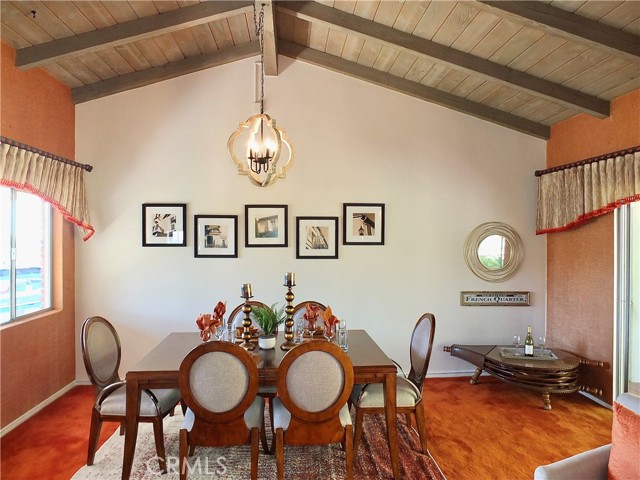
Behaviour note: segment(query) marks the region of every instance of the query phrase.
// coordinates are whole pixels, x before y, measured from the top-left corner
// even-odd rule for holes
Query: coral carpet
[[[300,480],[341,480],[345,478],[345,456],[339,444],[326,446],[302,447],[285,446],[285,478]],[[169,473],[159,478],[151,425],[147,424],[140,425],[131,479],[138,480],[154,479],[173,480],[178,478],[178,433],[182,417],[180,412],[173,417],[167,417],[164,422],[165,444]],[[218,478],[229,480],[250,478],[250,451],[248,446],[225,448],[196,448],[195,456],[190,458],[190,480]],[[354,480],[392,479],[392,472],[387,444],[384,415],[370,415],[365,419],[363,441],[358,450],[354,465]],[[433,458],[420,452],[420,445],[417,433],[403,422],[399,422],[398,438],[400,447],[401,477],[407,480],[445,480]],[[96,454],[94,466],[84,466],[73,476],[73,480],[99,480],[120,479],[124,438],[116,432]],[[260,450],[258,479],[276,479],[275,455],[266,455]]]

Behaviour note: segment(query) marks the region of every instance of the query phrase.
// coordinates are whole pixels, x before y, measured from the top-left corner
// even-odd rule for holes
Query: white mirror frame
[[[516,231],[508,225],[500,222],[488,222],[480,225],[470,232],[465,241],[464,250],[464,255],[465,261],[470,270],[478,277],[489,282],[502,282],[512,277],[518,269],[524,257],[524,250],[522,241]],[[499,235],[507,239],[511,247],[511,257],[505,266],[501,268],[493,270],[486,267],[480,260],[478,254],[479,247],[483,240],[492,235]]]

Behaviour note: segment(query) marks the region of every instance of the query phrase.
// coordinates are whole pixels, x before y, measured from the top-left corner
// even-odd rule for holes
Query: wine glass
[[[514,335],[512,341],[512,342],[515,347],[515,351],[514,356],[519,356],[518,349],[521,343],[521,339],[519,335]]]
[[[540,355],[542,356],[547,353],[544,351],[546,344],[546,337],[544,336],[540,336],[538,340],[538,344],[540,348]]]

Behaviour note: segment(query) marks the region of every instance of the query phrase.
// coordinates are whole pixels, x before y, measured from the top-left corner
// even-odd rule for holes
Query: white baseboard
[[[54,394],[19,417],[0,430],[0,438],[33,416],[38,412],[69,391],[77,385],[76,381],[73,381]]]
[[[464,377],[468,376],[470,377],[475,373],[475,369],[470,371],[466,371],[444,372],[427,373],[426,378],[445,378]],[[485,376],[490,375],[483,371],[481,376]]]
[[[586,392],[577,392],[584,396],[588,398],[598,404],[610,410],[612,410],[612,406],[608,404],[601,399],[593,395]]]

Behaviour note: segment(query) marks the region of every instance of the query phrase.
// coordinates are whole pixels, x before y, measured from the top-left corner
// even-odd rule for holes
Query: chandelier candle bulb
[[[287,286],[295,286],[295,273],[293,272],[290,272],[286,273],[284,279],[286,287]]]
[[[243,284],[241,288],[241,297],[247,299],[252,297],[252,288],[251,284]]]

